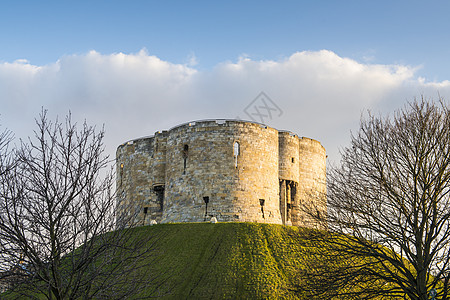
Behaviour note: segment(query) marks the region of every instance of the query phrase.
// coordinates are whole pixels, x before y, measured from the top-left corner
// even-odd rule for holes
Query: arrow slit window
[[[240,150],[240,147],[239,142],[236,141],[233,146],[233,150],[235,161],[235,168],[237,168],[238,158]]]
[[[186,143],[183,148],[182,154],[183,158],[183,174],[186,174],[187,161],[189,149],[189,147]]]

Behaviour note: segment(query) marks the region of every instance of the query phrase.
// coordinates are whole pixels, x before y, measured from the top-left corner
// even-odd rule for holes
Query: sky
[[[34,120],[43,108],[48,110],[50,116],[62,118],[70,111],[74,120],[105,128],[107,153],[114,157],[116,146],[128,140],[150,135],[159,130],[166,130],[181,123],[202,119],[226,118],[252,120],[319,140],[325,148],[332,162],[339,162],[339,150],[348,145],[351,132],[357,132],[360,118],[369,110],[375,114],[391,114],[417,97],[450,99],[450,1],[163,1],[18,1],[0,0],[0,125],[14,132],[17,139],[32,135],[36,127]]]

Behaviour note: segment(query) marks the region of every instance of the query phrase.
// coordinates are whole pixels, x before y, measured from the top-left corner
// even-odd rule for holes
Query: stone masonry
[[[302,208],[305,204],[318,199],[324,199],[326,192],[325,178],[326,158],[325,150],[318,141],[298,136],[288,131],[280,131],[258,123],[235,120],[205,120],[179,125],[167,131],[156,132],[154,136],[137,139],[118,146],[116,157],[117,169],[117,203],[118,221],[125,220],[129,226],[147,225],[156,222],[198,222],[209,221],[213,216],[220,222],[257,222],[304,226],[312,226]],[[326,206],[321,208],[326,213]]]

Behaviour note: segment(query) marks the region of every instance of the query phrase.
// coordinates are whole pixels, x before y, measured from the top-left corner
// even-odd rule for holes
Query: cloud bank
[[[42,66],[35,66],[24,60],[0,63],[0,120],[3,127],[8,127],[19,137],[30,136],[34,127],[34,119],[43,107],[49,110],[50,115],[64,116],[70,110],[75,119],[101,126],[105,123],[107,150],[113,156],[117,145],[131,139],[152,134],[156,131],[166,129],[181,123],[199,119],[220,118],[236,118],[249,119],[244,110],[263,90],[283,113],[263,121],[274,128],[291,130],[301,136],[307,136],[321,141],[334,161],[338,160],[338,148],[348,143],[351,130],[357,130],[361,113],[369,109],[375,112],[386,113],[403,106],[405,102],[423,94],[436,99],[439,94],[446,99],[450,99],[450,81],[432,82],[415,76],[416,67],[400,65],[380,65],[361,63],[326,50],[298,52],[284,59],[259,61],[246,57],[239,58],[236,62],[222,62],[210,70],[197,70],[194,63],[176,64],[162,60],[143,51],[135,54],[125,54],[121,53],[105,55],[92,51],[84,55],[73,55],[60,58],[56,63]]]

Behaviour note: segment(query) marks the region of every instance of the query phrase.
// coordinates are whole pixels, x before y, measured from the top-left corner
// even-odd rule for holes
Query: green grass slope
[[[216,224],[202,223],[185,223],[183,224],[163,224],[136,228],[134,233],[138,235],[143,234],[157,237],[156,248],[152,256],[152,271],[159,275],[153,286],[142,287],[143,296],[148,293],[154,296],[169,299],[297,299],[302,297],[295,294],[291,289],[299,279],[297,266],[303,262],[302,247],[303,242],[299,237],[297,228],[278,225],[247,223],[220,223]]]

